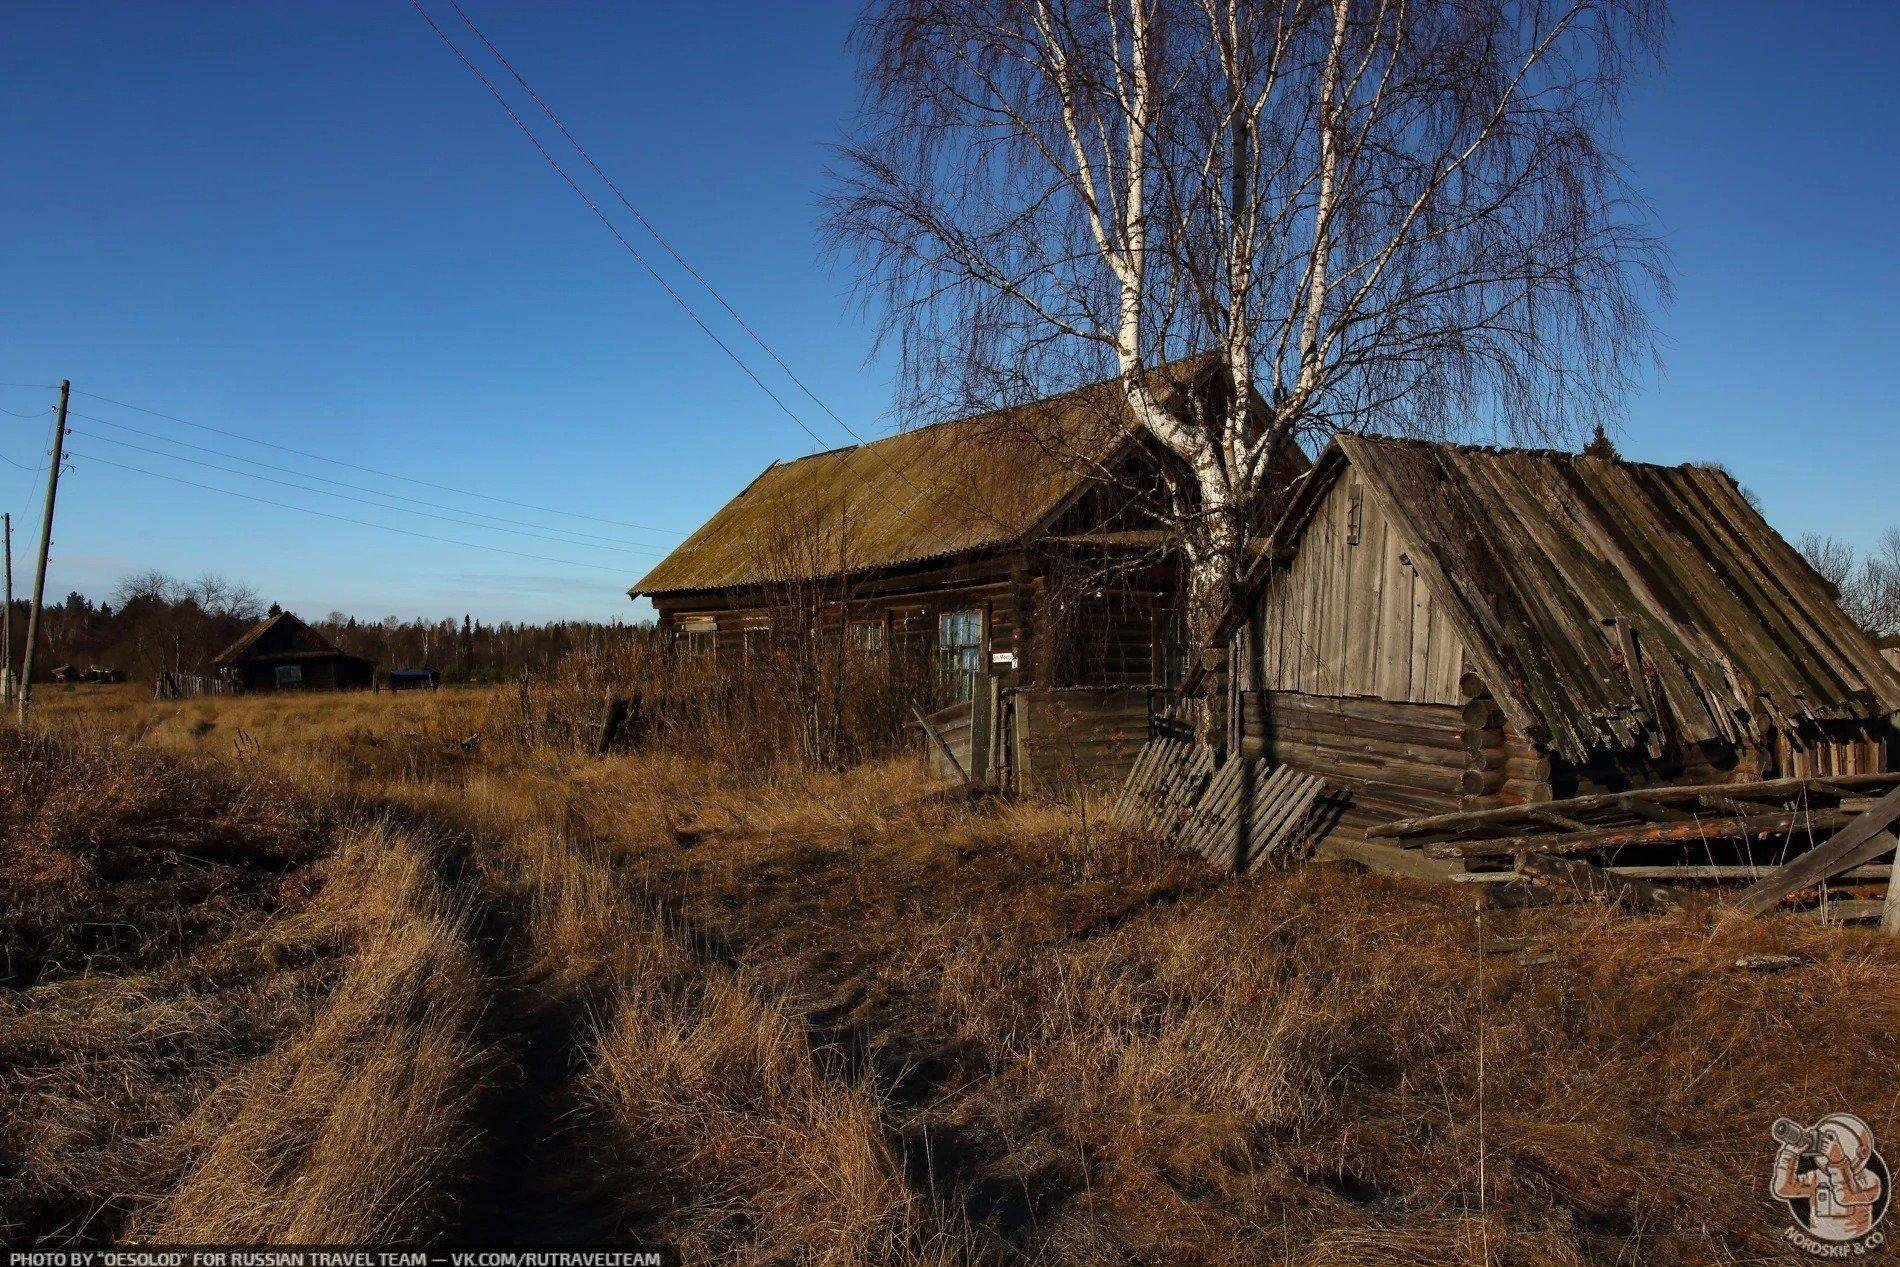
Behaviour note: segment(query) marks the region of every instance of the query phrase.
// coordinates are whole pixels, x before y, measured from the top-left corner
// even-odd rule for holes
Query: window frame
[[[672,643],[675,654],[685,659],[711,661],[716,658],[717,621],[711,617],[685,618],[674,626]]]
[[[938,612],[936,656],[938,676],[956,703],[973,699],[977,679],[981,676],[988,631],[984,609],[975,608]],[[973,634],[975,640],[969,641],[952,637],[961,634]]]
[[[861,619],[848,622],[849,645],[854,654],[869,657],[883,656],[887,643],[885,622],[881,619]]]
[[[769,659],[772,649],[772,626],[769,621],[763,622],[754,621],[744,624],[740,630],[740,646],[742,659],[747,662]]]

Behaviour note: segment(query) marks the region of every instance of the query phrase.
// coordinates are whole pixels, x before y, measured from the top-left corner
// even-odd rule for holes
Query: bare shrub
[[[784,765],[841,769],[892,754],[905,744],[903,727],[913,703],[929,704],[932,686],[919,669],[857,655],[837,642],[842,631],[781,630],[743,656],[696,659],[678,655],[654,639],[568,656],[545,678],[522,684],[519,733],[530,743],[554,743],[580,750],[592,748],[605,700],[618,697],[634,703],[626,742],[712,760],[727,768],[754,770]]]

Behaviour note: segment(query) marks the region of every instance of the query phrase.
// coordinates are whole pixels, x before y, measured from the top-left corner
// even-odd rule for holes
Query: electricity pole
[[[18,687],[18,716],[22,725],[27,721],[38,630],[43,604],[45,578],[63,450],[70,385],[69,380],[62,380],[51,457],[32,601],[28,620],[21,678]]]
[[[11,545],[11,513],[0,514],[0,536],[4,537],[5,574],[4,609],[0,613],[0,705],[10,701],[13,689],[13,658],[12,619],[13,585]]]

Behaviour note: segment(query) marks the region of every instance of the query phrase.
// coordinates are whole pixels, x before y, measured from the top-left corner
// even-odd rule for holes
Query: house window
[[[973,699],[977,677],[980,671],[983,639],[983,617],[980,611],[941,613],[938,619],[938,675],[956,701]]]
[[[283,664],[274,667],[274,684],[279,689],[299,687],[302,683],[302,666],[297,664]]]
[[[749,661],[764,659],[769,656],[771,649],[771,629],[769,625],[751,625],[742,629],[742,651],[745,659]]]
[[[714,654],[715,623],[712,618],[694,618],[683,621],[675,631],[674,646],[677,653],[684,658],[710,660]]]
[[[858,621],[850,623],[850,645],[855,652],[868,656],[881,654],[885,646],[885,627],[881,621]]]

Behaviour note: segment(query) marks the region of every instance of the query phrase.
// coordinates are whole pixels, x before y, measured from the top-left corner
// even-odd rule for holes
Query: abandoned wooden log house
[[[1295,493],[1275,534],[1280,548],[1235,642],[1246,751],[1322,776],[1345,797],[1345,811],[1323,848],[1357,857],[1367,827],[1390,819],[1660,785],[1871,773],[1895,768],[1900,675],[1839,607],[1836,593],[1762,517],[1728,474],[1708,465],[1661,466],[1548,451],[1502,450],[1343,435],[1330,444]]]
[[[936,705],[953,705],[945,725],[968,727],[953,703],[973,701],[994,679],[1018,711],[1054,703],[1058,691],[1069,724],[1059,743],[1088,762],[1130,763],[1146,735],[1148,688],[1177,682],[1185,663],[1178,564],[1149,509],[1160,492],[1162,458],[1132,420],[1118,382],[1109,380],[1017,407],[921,427],[861,445],[771,465],[629,591],[652,600],[661,634],[680,656],[742,662],[790,636],[839,638],[858,653],[918,672]],[[1179,406],[1183,393],[1208,391],[1210,360],[1193,358],[1153,370],[1150,384],[1167,405]],[[1272,475],[1279,490],[1308,463],[1290,443]]]
[[[238,691],[322,690],[367,689],[373,684],[375,662],[344,652],[293,614],[284,612],[260,621],[213,659],[219,678]]]

